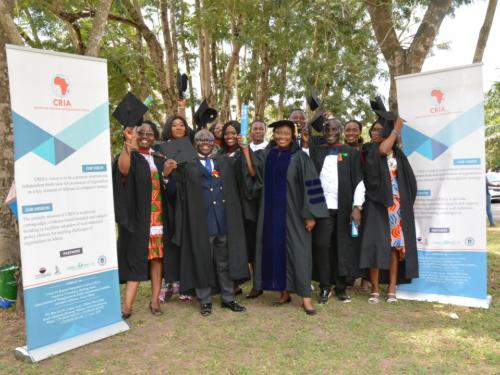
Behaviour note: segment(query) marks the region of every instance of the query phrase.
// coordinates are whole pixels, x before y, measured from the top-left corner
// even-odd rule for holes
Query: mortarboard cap
[[[176,83],[179,95],[182,99],[184,97],[184,93],[187,89],[188,76],[186,74],[182,74],[182,76],[178,70],[177,75],[177,81]]]
[[[292,135],[295,131],[295,124],[293,121],[289,120],[281,120],[273,122],[269,125],[268,126],[268,127],[273,129],[274,130],[284,126],[288,126],[292,131]]]
[[[393,121],[397,118],[393,112],[387,111],[381,97],[377,96],[374,100],[370,100],[370,105],[372,109],[377,115],[385,120],[392,121]]]
[[[306,100],[308,104],[311,111],[314,111],[321,106],[321,103],[319,99],[315,90],[313,89],[310,96],[306,97]]]
[[[310,124],[317,132],[321,132],[323,130],[323,126],[325,122],[324,112],[325,111],[321,110],[311,119]]]
[[[143,103],[135,96],[129,91],[118,105],[112,115],[117,119],[120,124],[122,124],[124,128],[130,127],[134,127],[140,125],[144,115],[147,111],[148,107]]]
[[[169,159],[174,159],[179,164],[188,161],[196,159],[196,152],[188,136],[173,140],[163,143],[159,147],[161,153],[165,155]]]
[[[198,108],[194,115],[193,119],[198,128],[201,128],[206,127],[207,124],[215,120],[217,116],[217,111],[214,109],[209,107],[208,103],[206,99],[205,98]]]

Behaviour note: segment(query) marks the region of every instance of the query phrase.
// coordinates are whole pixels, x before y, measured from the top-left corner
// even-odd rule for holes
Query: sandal
[[[379,301],[380,293],[370,293],[370,298],[369,296],[368,303],[371,304],[375,304],[379,303]]]
[[[154,307],[151,302],[149,305],[149,309],[152,315],[157,316],[163,315],[163,312],[160,307]]]
[[[396,303],[398,300],[395,293],[388,293],[386,298],[386,302],[389,303]]]

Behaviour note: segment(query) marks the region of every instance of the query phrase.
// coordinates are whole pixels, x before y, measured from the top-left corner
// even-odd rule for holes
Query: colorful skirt
[[[403,260],[405,256],[405,245],[404,236],[402,228],[402,221],[400,201],[400,196],[398,183],[397,178],[397,169],[393,168],[389,168],[390,173],[393,201],[393,205],[388,208],[388,212],[390,228],[391,242],[391,248],[395,249],[398,253],[399,260]]]

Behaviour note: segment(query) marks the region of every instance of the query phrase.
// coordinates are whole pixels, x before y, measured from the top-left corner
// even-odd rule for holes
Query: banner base
[[[129,326],[123,321],[121,321],[102,328],[80,335],[39,348],[31,350],[27,350],[27,346],[19,347],[15,349],[15,357],[19,360],[34,363],[62,353],[88,344],[125,331],[129,330]]]
[[[424,293],[405,291],[397,291],[397,299],[412,300],[430,302],[436,302],[444,304],[449,304],[469,307],[480,308],[484,308],[489,309],[492,301],[492,295],[487,295],[486,299],[472,298],[469,297],[451,296],[436,294]]]

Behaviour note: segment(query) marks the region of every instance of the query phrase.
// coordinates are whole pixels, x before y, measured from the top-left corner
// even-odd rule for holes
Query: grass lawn
[[[382,302],[378,305],[368,305],[366,292],[356,289],[351,290],[352,303],[343,305],[332,299],[327,306],[317,306],[319,313],[316,317],[306,316],[301,309],[298,298],[294,298],[291,305],[276,308],[269,305],[276,295],[270,292],[252,302],[242,300],[249,310],[245,315],[220,309],[216,299],[212,316],[204,318],[199,315],[197,302],[184,303],[176,299],[162,306],[166,314],[158,318],[151,315],[148,310],[149,284],[142,284],[129,331],[35,364],[22,363],[14,359],[14,347],[25,345],[24,324],[11,310],[0,312],[0,374],[190,374],[472,374],[500,374],[500,309],[498,305],[500,282],[500,228],[488,229],[488,289],[493,298],[493,306],[488,310],[400,300],[395,306]],[[450,318],[451,313],[458,314],[458,319]],[[243,287],[247,292],[251,286],[247,284]]]

